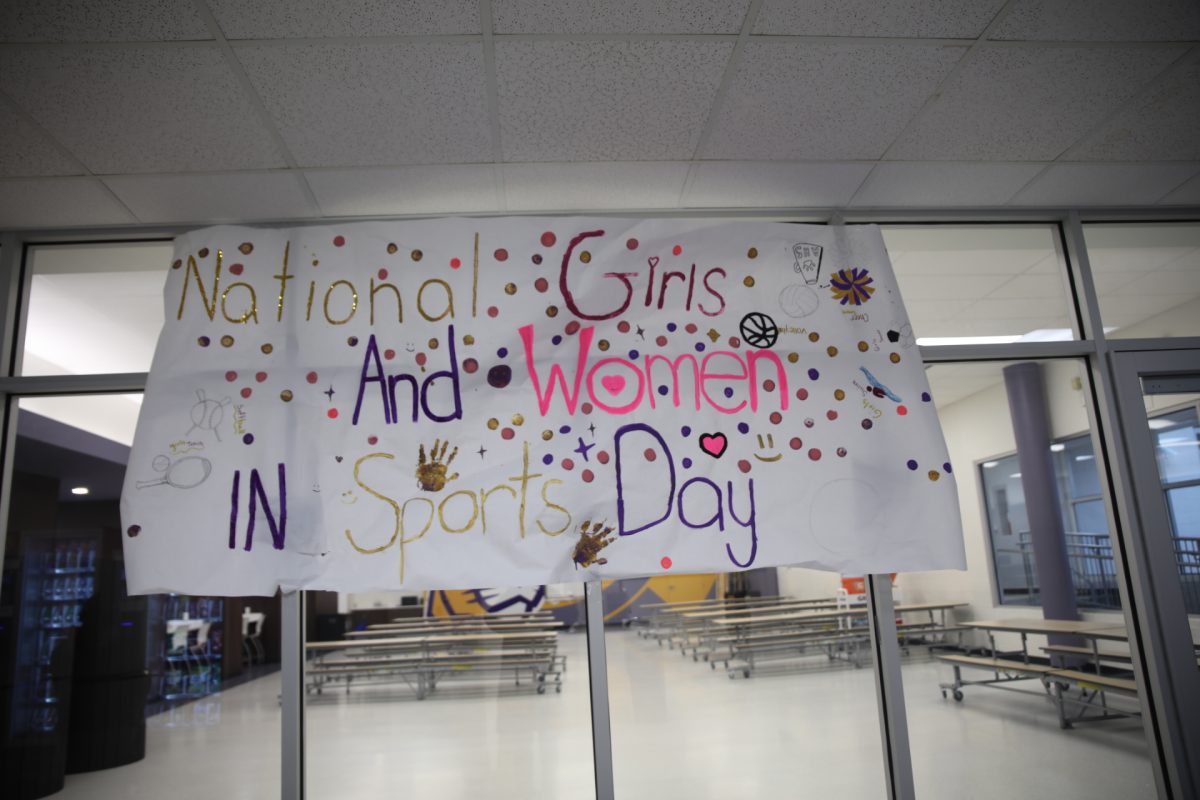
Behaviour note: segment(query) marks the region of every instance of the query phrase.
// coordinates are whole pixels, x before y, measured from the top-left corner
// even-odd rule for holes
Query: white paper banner
[[[274,230],[216,226],[179,237],[165,289],[166,320],[149,378],[121,503],[130,591],[218,595],[269,594],[279,586],[350,591],[522,585],[797,564],[857,574],[965,567],[956,490],[924,371],[879,232],[872,226],[806,226],[766,223],[590,218],[515,218],[354,224]]]

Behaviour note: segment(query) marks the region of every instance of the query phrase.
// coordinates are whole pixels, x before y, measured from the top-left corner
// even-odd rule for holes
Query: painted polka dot
[[[558,308],[552,305],[547,307],[545,312],[548,317],[553,318],[557,316],[558,312]]]
[[[378,442],[378,437],[374,435],[367,436],[367,443],[372,446],[376,445]]]
[[[256,382],[262,383],[267,379],[268,375],[265,371],[261,371],[256,373],[255,378]]]
[[[588,402],[584,402],[581,407],[581,409],[585,415],[589,415],[593,413],[594,409],[593,405]]]
[[[506,427],[501,430],[501,438],[505,440],[509,440],[513,439],[515,435],[515,432],[512,428]]]
[[[799,358],[799,353],[792,352],[787,355],[788,362],[794,364],[798,362]]]
[[[418,366],[424,366],[427,362],[427,355],[423,352],[418,352],[414,359]]]
[[[752,464],[748,460],[742,459],[737,462],[737,467],[742,473],[746,473],[750,472]]]
[[[552,464],[554,459],[552,454],[546,453],[542,459],[542,463],[547,466]]]
[[[840,401],[844,400],[845,396],[845,391],[839,388],[835,390],[834,394],[835,400]]]
[[[574,466],[574,461],[570,458],[563,458],[560,463],[563,469],[569,471],[573,470]]]
[[[869,344],[865,341],[859,341],[857,344],[857,349],[861,352],[866,352],[869,348]]]
[[[671,322],[666,325],[667,332],[674,332],[677,330],[677,326],[675,322]]]
[[[389,274],[387,269],[381,268],[377,273],[380,280],[386,280]]]
[[[543,262],[543,257],[539,254],[534,253],[531,257],[531,260],[534,265],[541,265]]]
[[[556,334],[551,339],[553,345],[560,345],[563,340],[563,336]]]
[[[803,445],[802,439],[798,437],[792,437],[789,441],[789,447],[793,450],[799,450]]]
[[[623,320],[617,323],[617,327],[618,331],[622,333],[628,333],[631,329],[631,324],[627,321]]]
[[[828,356],[832,358],[837,356],[839,351],[837,347],[832,345],[827,348],[827,352]]]
[[[870,430],[873,426],[873,422],[869,419],[863,419],[861,423],[861,427],[865,430]]]
[[[235,342],[234,336],[226,334],[227,335],[222,336],[220,342],[222,346],[227,348],[231,347]]]
[[[246,433],[242,438],[243,444],[249,445],[254,442],[254,436],[250,433]]]
[[[580,253],[579,258],[581,262],[585,264],[590,263],[591,259],[591,253],[585,250]]]
[[[815,424],[815,420],[810,417],[805,419],[803,424],[807,428],[813,428]]]
[[[338,418],[339,414],[338,409],[334,408],[330,408],[327,412],[327,418],[334,419]]]
[[[952,473],[951,463],[947,462],[942,464],[944,470],[947,474]]]
[[[929,392],[924,392],[920,395],[923,402],[931,402],[931,396]]]
[[[909,459],[906,463],[907,469],[915,471],[919,466],[917,461],[913,459]]]
[[[543,247],[552,247],[557,241],[556,236],[553,232],[547,231],[541,235],[540,240]]]
[[[510,282],[505,285],[504,289],[505,293],[511,296],[516,294],[518,290],[517,284]]]
[[[336,247],[340,247],[344,246],[346,240],[343,235],[338,235],[333,238],[333,243]]]
[[[285,389],[280,392],[280,397],[283,402],[290,402],[293,398],[293,393],[290,389]]]
[[[493,305],[487,309],[487,313],[490,318],[496,318],[499,313],[498,307]]]
[[[655,343],[660,347],[665,347],[668,343],[668,338],[664,335],[660,335],[656,337]]]
[[[746,276],[743,280],[743,285],[748,288],[752,288],[755,284],[755,280],[753,276]]]
[[[807,374],[810,380],[819,380],[820,374],[818,370],[814,368],[810,368],[807,372]]]
[[[802,401],[807,400],[809,394],[806,388],[801,388],[796,391],[796,398]]]
[[[499,248],[494,251],[494,256],[495,260],[502,262],[507,261],[509,255],[507,250],[503,248]]]
[[[898,405],[896,410],[898,415],[903,416],[907,415],[908,411],[907,407],[903,405]]]
[[[208,347],[211,343],[211,339],[207,336],[200,336],[197,340],[198,345],[202,347]]]
[[[607,451],[600,451],[597,455],[597,460],[602,464],[609,464],[610,457]]]
[[[651,448],[644,449],[643,455],[646,461],[650,462],[654,462],[657,458],[657,454],[655,450]]]
[[[930,481],[935,481],[939,480],[940,476],[939,472],[936,470],[930,470],[927,474]]]
[[[682,246],[677,244],[672,249],[672,254],[676,256],[680,256],[683,250]]]
[[[242,398],[247,398],[251,397],[252,393],[252,389],[249,387],[245,387],[240,390],[240,394]]]
[[[450,260],[449,264],[452,269],[459,269],[462,263],[460,259],[455,257]]]
[[[589,483],[593,481],[595,476],[591,469],[586,469],[586,468],[582,470],[581,475],[582,480],[586,483]]]
[[[393,360],[396,354],[394,349],[385,349],[384,354],[384,360]]]
[[[626,245],[627,249],[631,250],[635,250],[639,245],[639,241],[635,238],[631,238],[626,241]]]
[[[468,374],[474,374],[478,369],[478,361],[473,358],[466,358],[463,363],[463,370]]]
[[[894,352],[889,355],[889,360],[893,363],[899,363],[901,360],[900,354]]]
[[[660,564],[663,569],[670,569],[673,563],[670,557],[665,556],[660,560]]]
[[[822,455],[821,450],[817,448],[811,448],[808,452],[808,457],[813,461],[817,461],[821,459]]]
[[[693,323],[688,323],[685,327],[685,331],[690,334],[695,334],[698,329],[697,325]]]
[[[689,437],[692,431],[691,426],[684,425],[681,429],[681,435],[685,437]]]
[[[237,378],[237,372],[233,371],[227,371],[225,374],[225,379],[229,382],[234,382]]]
[[[684,457],[681,461],[682,465],[685,469],[691,468],[692,464],[693,464],[692,459],[688,457]]]
[[[418,262],[422,260],[423,256],[423,252],[419,249],[415,249],[410,252],[410,257],[414,262]]]
[[[495,430],[499,427],[499,423],[498,419],[494,418],[487,419],[486,425],[489,430]]]
[[[769,417],[770,423],[777,425],[782,422],[782,414],[777,411],[771,413]]]
[[[836,453],[838,457],[846,457],[848,450],[844,447],[837,447]]]
[[[811,342],[815,342],[819,341],[820,337],[819,333],[814,331],[809,333],[808,337]]]
[[[775,382],[770,379],[764,380],[762,386],[765,392],[771,392],[775,390],[776,386]]]
[[[564,330],[567,335],[575,335],[579,331],[581,326],[578,321],[572,320],[566,325]]]
[[[395,254],[398,250],[398,246],[394,243],[389,243],[386,248],[387,254]]]
[[[545,293],[549,288],[549,282],[544,278],[540,277],[535,280],[534,285],[535,289],[540,293]]]
[[[831,409],[827,411],[826,416],[828,420],[833,421],[838,418],[838,411]]]
[[[748,423],[744,422],[740,422],[737,427],[738,431],[744,435],[749,432],[749,427]]]

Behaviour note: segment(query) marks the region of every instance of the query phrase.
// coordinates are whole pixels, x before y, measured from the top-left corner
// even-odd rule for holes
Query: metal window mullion
[[[304,591],[294,590],[281,593],[281,772],[280,795],[283,800],[304,800],[306,789],[305,750],[305,681],[304,677],[305,657],[305,620]]]
[[[866,579],[870,641],[874,658],[874,669],[879,722],[888,800],[915,800],[915,793],[900,660],[891,577],[886,574],[869,574]]]
[[[604,629],[604,614],[602,594],[602,585],[600,581],[587,581],[584,586],[590,699],[596,800],[614,800],[614,785],[611,737],[611,724]]]

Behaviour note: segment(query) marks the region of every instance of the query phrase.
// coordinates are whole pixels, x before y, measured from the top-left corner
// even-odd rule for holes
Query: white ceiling
[[[0,228],[270,220],[349,216],[521,211],[1002,206],[1200,205],[1200,5],[1191,0],[564,0],[8,0],[0,5]]]

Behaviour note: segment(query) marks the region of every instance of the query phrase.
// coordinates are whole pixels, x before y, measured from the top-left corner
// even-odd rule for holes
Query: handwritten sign
[[[179,236],[165,288],[166,322],[151,369],[121,501],[129,584],[134,593],[169,591],[216,595],[268,594],[284,589],[464,589],[799,564],[856,574],[965,566],[953,476],[921,363],[879,231],[871,226],[806,226],[766,223],[594,218],[514,218],[353,224],[274,230],[219,226]]]

